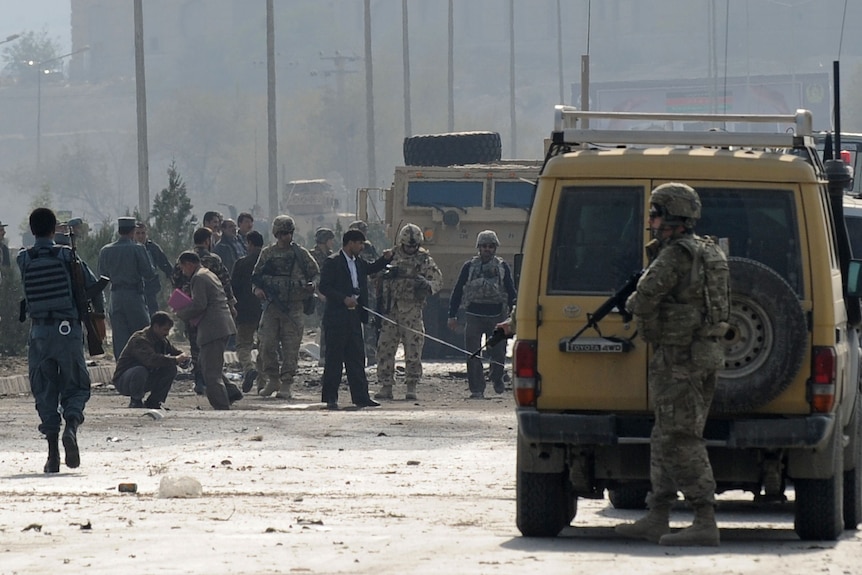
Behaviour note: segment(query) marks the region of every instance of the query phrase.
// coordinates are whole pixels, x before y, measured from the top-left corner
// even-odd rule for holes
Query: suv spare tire
[[[738,413],[754,410],[768,403],[787,388],[800,369],[808,343],[808,332],[805,314],[793,289],[776,271],[752,259],[730,257],[729,262],[731,289],[730,329],[723,341],[725,353],[725,368],[718,373],[718,380],[711,411],[715,413]]]
[[[500,134],[496,132],[474,131],[412,136],[404,138],[403,151],[405,164],[409,166],[442,166],[489,163],[501,160],[502,150]]]

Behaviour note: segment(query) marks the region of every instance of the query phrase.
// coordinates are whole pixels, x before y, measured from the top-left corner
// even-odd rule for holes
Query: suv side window
[[[573,293],[606,293],[616,291],[631,274],[643,267],[644,191],[643,186],[571,186],[563,188],[555,222],[548,288],[549,294]]]
[[[854,259],[862,258],[862,217],[847,215],[845,211],[845,221],[851,245],[851,251]]]
[[[696,228],[697,234],[713,236],[727,241],[728,256],[753,259],[773,269],[786,280],[801,298],[802,292],[801,256],[793,191],[780,189],[733,189],[711,188],[701,186],[697,188],[702,204],[702,217]]]

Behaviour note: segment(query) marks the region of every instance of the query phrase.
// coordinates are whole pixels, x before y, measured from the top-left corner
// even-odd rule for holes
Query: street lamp
[[[37,160],[36,164],[37,172],[40,172],[41,160],[41,81],[42,75],[50,72],[43,67],[47,64],[58,61],[82,52],[89,50],[89,45],[82,48],[63,55],[37,62],[30,60],[28,64],[36,69],[37,73],[37,114],[36,137],[36,152]]]
[[[21,34],[14,34],[7,36],[4,40],[0,40],[0,44],[11,42],[19,38]]]

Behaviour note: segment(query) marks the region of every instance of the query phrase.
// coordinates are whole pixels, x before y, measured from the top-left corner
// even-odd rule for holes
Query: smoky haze
[[[860,93],[862,3],[839,0],[637,0],[514,0],[514,107],[510,99],[510,2],[506,0],[453,0],[454,130],[492,130],[501,133],[504,158],[538,159],[551,126],[553,105],[574,102],[572,94],[580,80],[580,55],[589,53],[591,83],[708,79],[716,90],[727,77],[831,73],[832,62],[841,56],[844,131],[862,131],[862,105],[848,96]],[[57,30],[56,2],[32,2],[25,23],[10,21],[23,13],[18,0],[0,0],[1,39],[44,21],[61,55],[89,46],[87,51],[62,60],[62,73],[48,80],[0,75],[0,220],[10,223],[10,245],[20,244],[14,227],[24,221],[32,200],[49,189],[53,208],[70,211],[96,225],[132,211],[138,204],[134,48],[132,2],[77,0],[60,4],[69,7],[68,28]],[[148,113],[150,199],[167,186],[166,170],[173,160],[184,178],[198,218],[209,209],[248,211],[259,205],[261,217],[267,217],[266,13],[264,0],[143,0]],[[353,212],[356,187],[390,185],[394,167],[403,163],[402,146],[405,135],[402,0],[371,1],[376,181],[369,181],[367,160],[364,13],[363,0],[276,0],[275,21],[279,186],[291,180],[327,178],[341,197],[338,212]],[[413,134],[446,133],[449,123],[448,60],[449,1],[409,0],[410,114]],[[40,130],[40,170],[36,170],[38,115]]]

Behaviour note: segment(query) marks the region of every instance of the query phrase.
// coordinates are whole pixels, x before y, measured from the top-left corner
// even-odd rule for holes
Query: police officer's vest
[[[486,263],[482,262],[481,257],[475,256],[471,259],[468,277],[463,289],[463,297],[465,305],[472,303],[485,304],[501,304],[508,302],[508,296],[503,283],[505,272],[502,258],[495,256]]]
[[[31,247],[26,252],[29,258],[24,267],[23,281],[25,298],[30,316],[37,318],[48,318],[55,312],[70,312],[76,309],[73,296],[71,273],[67,261],[60,257],[61,250],[70,250],[67,246],[56,245],[50,248],[44,247]]]

